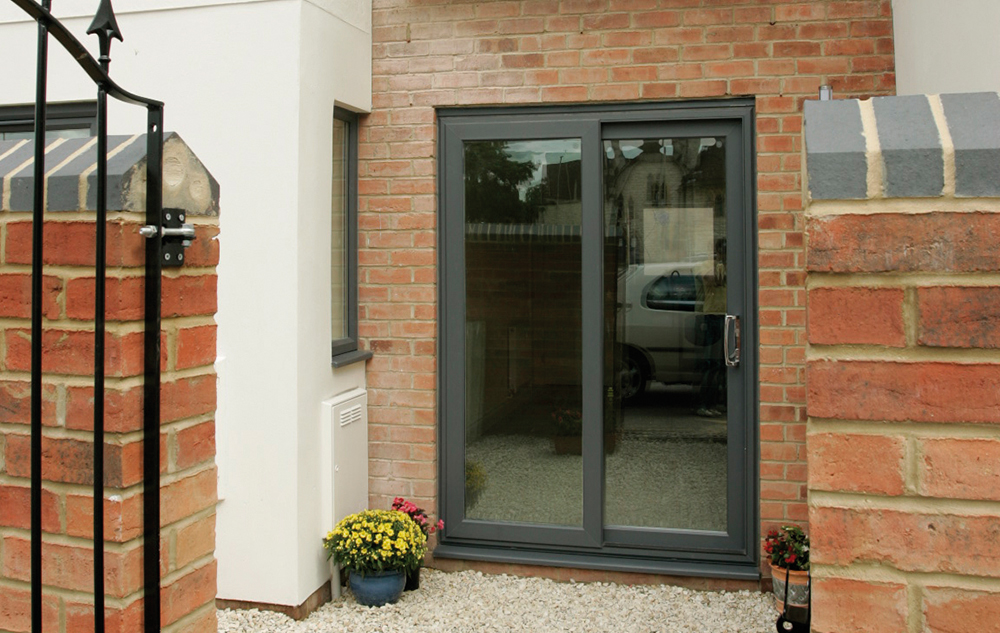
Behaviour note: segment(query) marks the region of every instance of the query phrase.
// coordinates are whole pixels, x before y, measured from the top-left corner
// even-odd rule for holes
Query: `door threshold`
[[[435,559],[456,559],[547,567],[571,568],[640,574],[738,580],[756,583],[760,581],[761,573],[757,563],[746,561],[728,563],[713,561],[698,561],[671,559],[628,558],[605,555],[592,555],[576,552],[552,552],[451,544],[439,544],[432,553]]]

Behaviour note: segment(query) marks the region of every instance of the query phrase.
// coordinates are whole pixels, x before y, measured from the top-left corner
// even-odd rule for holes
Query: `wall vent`
[[[321,419],[322,457],[321,479],[320,483],[323,524],[319,533],[324,536],[345,516],[361,511],[368,507],[368,441],[367,418],[367,392],[363,389],[355,389],[323,402]],[[336,598],[340,594],[339,574],[334,574],[333,592]]]
[[[339,417],[339,425],[342,427],[355,422],[361,421],[363,416],[363,407],[359,404],[341,410]]]

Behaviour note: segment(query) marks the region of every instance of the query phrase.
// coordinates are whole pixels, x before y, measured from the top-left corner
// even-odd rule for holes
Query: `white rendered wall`
[[[165,101],[165,129],[178,132],[221,184],[221,261],[219,266],[217,459],[221,497],[216,528],[219,598],[298,606],[330,577],[319,538],[329,529],[319,515],[322,459],[329,459],[318,439],[322,400],[365,385],[363,363],[335,370],[330,365],[330,218],[332,115],[334,102],[361,111],[371,109],[371,1],[367,0],[115,0],[115,9],[126,42],[113,43],[111,74],[126,90]],[[0,90],[0,104],[30,103],[34,98],[35,27],[10,3],[0,1],[0,63],[6,71]],[[94,87],[57,43],[50,43],[49,101],[94,99]],[[54,12],[96,56],[96,38],[86,34],[97,0],[54,0]],[[109,118],[112,133],[136,133],[145,130],[145,110],[112,103]]]
[[[330,577],[330,568],[320,546],[322,537],[334,526],[325,524],[321,500],[323,461],[333,458],[321,439],[320,424],[329,422],[322,415],[322,402],[332,396],[365,386],[365,366],[363,362],[336,369],[331,367],[331,256],[332,126],[334,103],[356,110],[371,108],[371,6],[368,0],[366,31],[348,23],[329,12],[333,5],[344,6],[345,2],[301,2],[301,28],[299,42],[300,117],[298,123],[299,166],[298,171],[299,222],[297,227],[298,303],[297,327],[298,399],[297,470],[298,478],[297,543],[299,604]],[[341,80],[345,71],[353,79],[349,82]]]
[[[897,94],[919,94],[958,93],[1000,90],[1000,0],[892,0],[896,64]]]

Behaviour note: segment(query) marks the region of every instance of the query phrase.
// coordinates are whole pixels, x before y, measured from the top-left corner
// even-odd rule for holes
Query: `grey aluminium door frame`
[[[758,506],[758,422],[756,214],[754,191],[754,111],[752,99],[727,101],[439,110],[439,340],[440,488],[445,526],[436,555],[476,559],[747,578],[757,576]],[[719,132],[719,125],[738,152],[727,152],[727,233],[730,284],[727,297],[731,306],[741,306],[743,360],[737,378],[730,374],[730,411],[743,411],[742,421],[729,429],[727,532],[712,532],[609,527],[603,525],[603,364],[603,210],[601,140],[629,133],[685,130],[680,136],[691,136],[698,130]],[[464,140],[521,140],[548,138],[581,138],[583,154],[582,287],[584,411],[584,527],[574,528],[466,520],[464,513],[464,346],[465,298],[463,148]]]

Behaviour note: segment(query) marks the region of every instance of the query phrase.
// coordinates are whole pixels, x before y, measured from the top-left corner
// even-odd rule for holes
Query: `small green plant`
[[[465,465],[465,490],[467,499],[477,498],[486,486],[487,478],[487,473],[483,466],[477,461],[468,460]]]
[[[344,517],[323,540],[328,556],[349,570],[363,575],[376,572],[401,570],[406,571],[418,568],[424,557],[427,538],[417,523],[405,513],[395,510],[367,510]]]
[[[809,538],[800,527],[793,525],[787,525],[779,528],[770,530],[765,541],[764,550],[773,565],[793,571],[805,571],[809,569]]]
[[[579,436],[582,432],[582,413],[580,410],[564,408],[559,408],[552,412],[551,416],[554,422],[557,436]]]

